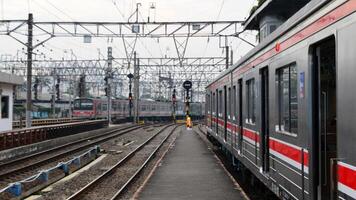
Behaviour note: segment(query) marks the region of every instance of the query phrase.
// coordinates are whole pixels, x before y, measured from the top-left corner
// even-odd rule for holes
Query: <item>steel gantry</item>
[[[168,97],[169,94],[163,94],[160,88],[167,86],[172,87],[178,87],[186,80],[193,80],[196,84],[196,91],[204,91],[206,85],[218,75],[221,71],[225,69],[225,57],[186,57],[182,59],[175,57],[159,58],[145,57],[140,59],[141,83],[142,87],[149,88],[157,96],[163,96]],[[108,60],[106,59],[66,60],[48,60],[44,59],[40,60],[32,60],[32,77],[52,77],[54,72],[56,77],[60,77],[65,82],[77,78],[82,75],[86,75],[86,82],[97,87],[104,88],[104,77],[106,76],[108,67]],[[27,61],[22,59],[6,55],[0,56],[0,71],[22,76],[27,76]],[[112,58],[112,73],[114,82],[122,87],[126,88],[128,84],[127,74],[133,73],[133,69],[128,67],[127,58]],[[180,66],[181,60],[183,64],[183,70]]]
[[[55,70],[55,76],[76,76],[85,75],[85,77],[93,77],[92,81],[101,81],[96,77],[106,75],[110,71],[114,80],[123,80],[123,77],[137,69],[138,63],[140,74],[138,75],[142,83],[147,83],[152,87],[161,88],[162,84],[167,84],[170,89],[180,84],[185,80],[190,80],[197,83],[194,90],[202,93],[206,84],[210,81],[229,64],[228,58],[186,58],[185,53],[189,38],[200,37],[213,37],[226,38],[230,37],[239,38],[244,41],[239,34],[243,32],[242,21],[206,21],[184,22],[140,22],[138,19],[138,8],[136,9],[136,22],[91,22],[39,22],[33,20],[33,15],[29,13],[29,18],[25,20],[0,20],[0,35],[6,35],[11,37],[27,47],[27,58],[22,62],[18,60],[5,61],[1,62],[1,70],[20,75],[27,76],[27,94],[26,123],[28,127],[31,126],[30,121],[32,94],[32,76],[46,76],[53,75]],[[83,37],[85,43],[90,43],[92,37],[103,37],[108,38],[121,37],[125,47],[126,59],[113,59],[112,68],[108,66],[107,60],[41,60],[33,60],[32,55],[34,49],[55,37],[57,38],[66,37]],[[138,38],[160,38],[167,37],[173,38],[177,53],[177,58],[140,58],[132,60],[135,51],[136,43]],[[136,63],[133,70],[130,63]],[[158,95],[162,96],[161,90]]]

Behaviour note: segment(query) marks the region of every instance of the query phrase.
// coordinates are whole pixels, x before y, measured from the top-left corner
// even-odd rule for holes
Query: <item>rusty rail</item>
[[[10,131],[0,132],[0,151],[8,149],[26,145],[35,143],[47,140],[56,138],[75,134],[96,129],[103,128],[108,126],[107,120],[94,120],[90,121],[67,123],[55,125],[42,126],[30,128],[20,129]]]

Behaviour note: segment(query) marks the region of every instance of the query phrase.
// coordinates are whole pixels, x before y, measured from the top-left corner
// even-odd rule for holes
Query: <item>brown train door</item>
[[[313,49],[313,75],[314,79],[313,94],[313,104],[314,102],[313,111],[314,120],[313,122],[315,137],[313,140],[313,145],[315,145],[313,156],[315,156],[313,160],[315,164],[313,170],[314,185],[317,188],[314,188],[316,199],[323,200],[329,200],[334,199],[335,192],[335,188],[330,186],[337,184],[332,176],[334,168],[333,161],[336,157],[337,147],[337,126],[336,93],[337,95],[336,86],[336,58],[335,39],[331,38],[316,44]]]
[[[264,67],[266,68],[261,69],[260,73],[261,83],[261,150],[262,164],[262,168],[264,172],[268,172],[269,170],[269,91],[268,86],[269,88],[268,73],[268,67]]]

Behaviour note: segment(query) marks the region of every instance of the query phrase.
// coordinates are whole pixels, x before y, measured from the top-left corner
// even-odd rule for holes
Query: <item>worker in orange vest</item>
[[[192,128],[192,122],[190,116],[187,116],[186,120],[186,124],[187,128]]]

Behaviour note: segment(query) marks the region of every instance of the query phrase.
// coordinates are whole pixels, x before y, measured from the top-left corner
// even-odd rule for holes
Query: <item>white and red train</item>
[[[105,98],[79,98],[74,100],[73,117],[79,118],[96,119],[103,119],[107,117],[108,107],[108,100]],[[162,102],[151,100],[140,100],[139,105],[139,114],[141,118],[154,119],[167,119],[172,117],[172,102]],[[130,117],[129,101],[122,99],[112,99],[111,112],[111,116],[113,120],[124,120]],[[199,118],[203,117],[204,113],[204,104],[200,103],[190,103],[190,110],[191,115],[195,118]],[[184,103],[180,102],[177,102],[176,111],[176,117],[179,118],[183,117],[185,114],[184,110],[185,108]],[[132,108],[131,113],[133,117],[134,108]]]
[[[263,42],[231,68],[223,73],[207,87],[206,108],[208,137],[227,150],[234,160],[246,169],[250,170],[253,174],[282,199],[310,199],[314,200],[345,199],[356,199],[356,69],[356,0],[342,0],[324,1],[310,1],[307,9],[303,9],[287,21]]]

